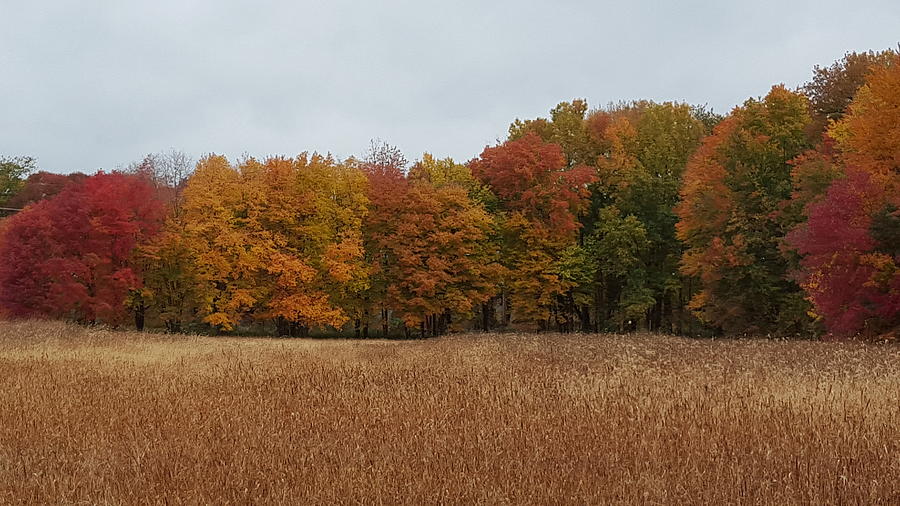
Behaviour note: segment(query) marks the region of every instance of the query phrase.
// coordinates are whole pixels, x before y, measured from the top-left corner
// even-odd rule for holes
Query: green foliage
[[[621,283],[617,288],[603,287],[615,295],[615,308],[606,311],[610,314],[627,314],[629,319],[651,328],[671,328],[674,318],[672,311],[676,304],[674,297],[681,283],[677,266],[682,249],[675,237],[676,216],[673,209],[678,201],[684,167],[707,130],[704,124],[695,117],[696,110],[685,104],[640,102],[619,105],[605,134],[610,146],[608,154],[597,161],[601,181],[593,187],[598,205],[587,226],[588,231],[610,217],[603,209],[614,209],[623,216],[631,217],[643,227],[646,243],[634,269],[633,281],[614,280],[606,283]]]
[[[31,173],[35,171],[37,166],[34,158],[26,156],[12,157],[8,157],[0,156],[0,207],[7,203],[6,202],[20,191],[24,185],[25,178]]]
[[[452,158],[437,159],[428,153],[424,153],[422,160],[413,165],[409,172],[408,177],[409,181],[421,181],[429,183],[437,188],[442,188],[450,186],[462,187],[468,194],[469,198],[482,205],[490,212],[494,213],[499,210],[499,201],[488,186],[476,179],[468,166],[455,163]]]
[[[193,175],[185,154],[150,155],[127,169],[152,186],[154,202],[169,208],[163,231],[134,246],[122,264],[128,275],[126,304],[137,314],[149,310],[174,330],[195,319],[225,331],[252,320],[273,319],[281,325],[339,327],[352,320],[362,336],[379,310],[385,336],[391,323],[438,333],[477,313],[486,330],[491,322],[560,330],[651,330],[738,334],[806,335],[821,321],[833,332],[846,333],[889,329],[899,311],[900,217],[896,195],[878,193],[895,186],[900,167],[900,55],[888,51],[849,54],[829,68],[816,68],[813,80],[797,92],[776,85],[765,97],[748,100],[724,117],[703,106],[642,100],[616,103],[591,111],[583,98],[557,104],[546,117],[513,121],[507,141],[490,146],[465,165],[427,154],[410,166],[398,148],[376,140],[363,159],[341,161],[318,154],[245,160],[235,165],[215,154],[202,159]],[[58,198],[57,193],[83,177],[37,173],[22,181],[36,167],[33,158],[0,158],[0,206],[17,208]],[[3,223],[22,234],[74,218],[33,215]],[[41,285],[44,274],[8,268],[6,272],[24,286]],[[102,229],[117,216],[91,216],[84,227]],[[46,247],[31,245],[31,250],[47,252],[61,240],[49,238]],[[77,240],[91,231],[62,229]],[[116,213],[94,201],[81,207]],[[6,313],[24,315],[34,308],[17,306]],[[62,280],[73,275],[69,268],[58,270]]]
[[[900,211],[895,203],[888,203],[872,217],[872,222],[870,226],[871,234],[877,245],[876,251],[887,254],[893,257],[900,257]]]
[[[622,330],[627,320],[639,320],[655,302],[654,293],[649,285],[648,272],[645,262],[651,244],[645,227],[638,218],[632,215],[624,216],[614,205],[601,210],[592,233],[585,240],[584,250],[592,268],[592,281],[601,295],[606,299],[603,310],[608,321],[615,324],[614,328]]]
[[[810,121],[807,99],[803,96],[776,85],[764,99],[749,100],[720,125],[688,164],[679,212],[679,236],[687,245],[681,268],[686,275],[699,277],[703,290],[694,296],[691,306],[703,320],[731,334],[762,333],[789,335],[806,332],[810,321],[798,307],[799,286],[788,277],[788,264],[781,250],[783,237],[794,224],[787,221],[782,211],[793,189],[791,160],[809,148],[805,131]]]
[[[540,118],[524,121],[517,119],[509,127],[509,140],[517,140],[529,133],[533,133],[539,136],[544,142],[560,145],[570,168],[581,164],[593,165],[600,153],[600,146],[597,141],[590,133],[589,127],[585,120],[588,109],[588,103],[582,99],[576,99],[571,102],[562,102],[550,111],[550,119]]]

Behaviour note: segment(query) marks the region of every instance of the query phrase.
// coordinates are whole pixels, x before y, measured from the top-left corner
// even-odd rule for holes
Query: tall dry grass
[[[44,504],[413,503],[645,503],[900,504],[900,347],[894,345],[749,341],[697,341],[659,336],[468,335],[413,342],[276,340],[157,336],[90,330],[60,323],[0,323],[0,502]]]

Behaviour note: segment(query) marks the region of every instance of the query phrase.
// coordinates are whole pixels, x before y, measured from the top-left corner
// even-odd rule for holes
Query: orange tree
[[[446,330],[452,319],[470,316],[474,306],[482,304],[494,294],[499,269],[496,252],[488,239],[492,225],[491,218],[480,204],[470,199],[465,188],[454,185],[437,186],[427,181],[419,180],[411,183],[389,233],[383,236],[383,247],[391,259],[389,266],[388,304],[398,312],[408,327],[418,327],[423,334],[429,329],[434,336]]]
[[[750,99],[731,113],[703,143],[688,164],[681,193],[683,199],[676,210],[680,220],[677,226],[678,236],[687,247],[682,259],[682,272],[700,279],[702,290],[693,297],[690,307],[705,321],[729,334],[758,333],[793,334],[809,332],[808,306],[797,284],[788,277],[788,264],[781,252],[782,239],[792,223],[786,223],[781,211],[792,190],[791,160],[810,147],[805,131],[810,121],[807,98],[777,85],[762,100]]]
[[[504,239],[503,260],[508,273],[505,284],[509,292],[514,318],[543,329],[554,323],[560,329],[571,329],[576,309],[573,301],[574,277],[565,271],[565,254],[570,247],[577,245],[578,231],[581,226],[577,218],[586,207],[589,193],[587,187],[595,179],[594,170],[583,165],[570,168],[560,145],[545,142],[534,133],[529,132],[521,137],[484,150],[471,164],[473,174],[496,194],[503,217]]]
[[[276,157],[261,162],[251,158],[233,168],[224,157],[210,156],[200,162],[184,193],[184,237],[193,263],[191,274],[196,280],[195,296],[205,323],[229,331],[245,317],[276,320],[280,333],[306,332],[313,326],[341,326],[349,318],[342,305],[347,304],[351,292],[362,289],[367,282],[367,273],[362,262],[361,224],[367,208],[365,177],[357,168],[337,162],[329,157],[303,154],[293,159]]]

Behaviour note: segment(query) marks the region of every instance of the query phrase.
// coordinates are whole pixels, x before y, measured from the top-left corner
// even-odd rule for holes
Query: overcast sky
[[[848,50],[886,49],[900,43],[900,0],[737,1],[567,1],[541,2],[521,0],[367,1],[178,1],[0,0],[0,154],[36,156],[43,169],[62,172],[117,168],[156,150],[180,149],[196,157],[209,152],[237,155],[295,154],[315,150],[343,157],[362,154],[373,137],[399,146],[412,161],[425,151],[466,161],[505,135],[511,120],[544,115],[560,101],[585,97],[592,106],[639,98],[708,104],[721,113],[781,82],[793,88],[810,78],[813,66],[830,64]]]

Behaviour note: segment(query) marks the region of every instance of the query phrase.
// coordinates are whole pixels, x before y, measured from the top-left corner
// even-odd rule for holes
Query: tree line
[[[885,336],[900,324],[900,55],[890,51],[850,53],[829,67],[815,67],[811,81],[795,91],[780,85],[721,116],[705,108],[670,102],[634,101],[591,110],[583,99],[558,104],[547,117],[513,121],[506,139],[464,164],[426,154],[411,164],[397,148],[375,141],[364,157],[341,160],[315,153],[234,160],[209,154],[195,164],[179,152],[151,155],[119,172],[63,175],[36,172],[33,158],[0,159],[0,209],[24,209],[0,221],[0,316],[44,317],[142,327],[148,319],[174,333],[188,328],[226,332],[251,322],[269,322],[280,335],[308,335],[312,329],[337,329],[363,337],[397,334],[438,335],[454,329],[517,329],[591,332],[648,330],[690,335]]]

